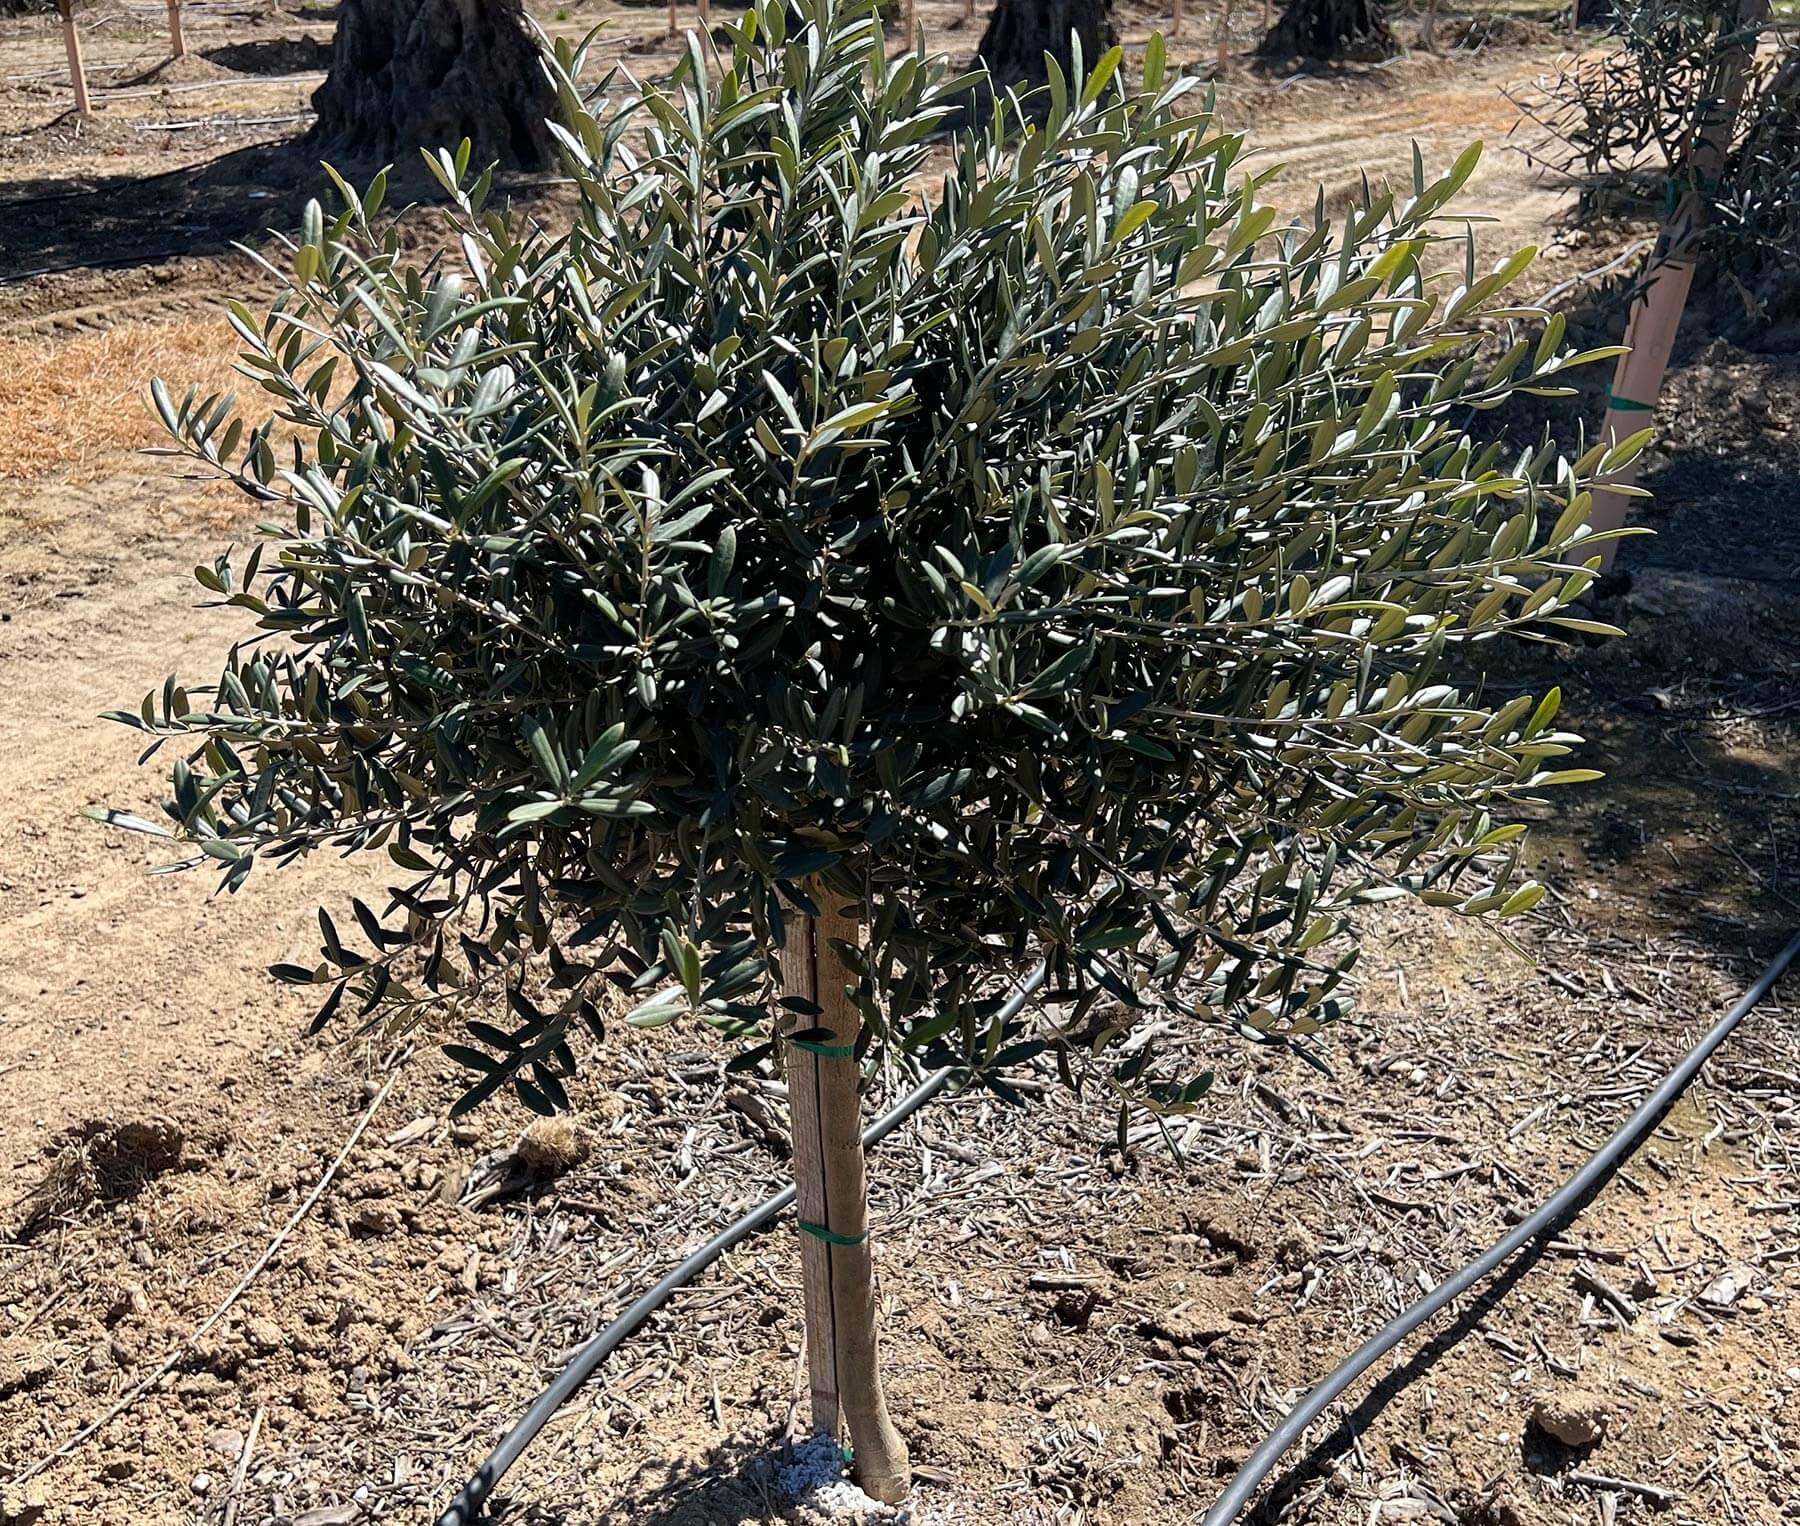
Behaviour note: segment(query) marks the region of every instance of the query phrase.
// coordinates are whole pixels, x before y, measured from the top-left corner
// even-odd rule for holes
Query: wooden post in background
[[[83,118],[89,118],[93,115],[82,55],[80,39],[72,11],[72,0],[57,0],[57,8],[61,23],[77,114]]]
[[[178,60],[184,58],[187,51],[183,34],[180,10],[180,0],[166,0],[167,19],[171,46],[171,59]]]
[[[1600,437],[1611,446],[1651,425],[1695,273],[1700,243],[1709,215],[1708,194],[1723,170],[1753,64],[1758,33],[1769,12],[1769,0],[1741,0],[1736,11],[1736,39],[1717,58],[1710,97],[1717,114],[1705,122],[1686,166],[1671,166],[1671,176],[1686,176],[1685,189],[1672,178],[1675,200],[1650,261],[1645,286],[1630,308],[1622,343],[1630,348],[1618,359]],[[1595,531],[1617,530],[1625,525],[1636,473],[1635,462],[1595,487],[1588,521]],[[1603,574],[1613,567],[1619,542],[1611,539],[1598,547]]]
[[[784,1031],[826,1030],[825,1037],[785,1045],[805,1303],[806,1346],[814,1432],[836,1437],[840,1414],[854,1449],[854,1478],[867,1494],[890,1505],[905,1500],[911,1487],[907,1448],[889,1418],[881,1385],[876,1338],[876,1297],[869,1238],[866,1166],[861,1140],[860,1067],[855,1056],[861,1016],[845,992],[852,979],[830,942],[858,943],[861,927],[821,883],[808,886],[822,913],[817,919],[790,912],[782,960],[783,992],[817,1004],[819,1017],[786,1016]]]
[[[1183,0],[1173,0],[1173,10],[1169,34],[1171,38],[1178,37],[1181,33],[1184,17],[1184,9]]]
[[[1217,66],[1222,71],[1226,64],[1230,53],[1231,31],[1233,16],[1233,0],[1225,0],[1220,16],[1217,43]]]

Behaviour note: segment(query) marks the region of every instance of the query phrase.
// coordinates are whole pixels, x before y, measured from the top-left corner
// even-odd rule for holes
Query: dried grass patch
[[[115,1123],[94,1119],[69,1131],[68,1139],[51,1161],[45,1175],[23,1200],[24,1216],[14,1236],[22,1240],[49,1221],[81,1217],[94,1208],[130,1199],[152,1180],[180,1167],[186,1142],[184,1130],[167,1119]]]
[[[20,484],[58,473],[67,481],[89,481],[102,474],[113,454],[162,442],[163,431],[147,399],[151,377],[162,375],[178,397],[191,384],[206,392],[245,389],[251,385],[231,372],[239,341],[225,320],[212,318],[159,324],[130,324],[65,341],[0,341],[0,479]]]

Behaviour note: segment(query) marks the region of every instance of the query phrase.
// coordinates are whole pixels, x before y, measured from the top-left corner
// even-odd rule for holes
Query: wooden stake
[[[905,11],[905,31],[909,46],[916,33],[916,0],[906,0]]]
[[[171,47],[171,59],[178,60],[184,58],[187,52],[182,27],[180,12],[180,0],[166,0],[167,16]]]
[[[61,21],[70,75],[75,97],[76,112],[83,118],[91,118],[92,112],[79,36],[72,11],[72,0],[57,0],[57,8]]]
[[[1695,273],[1699,245],[1710,211],[1705,188],[1715,183],[1722,171],[1751,70],[1758,29],[1767,16],[1769,0],[1741,0],[1737,10],[1738,41],[1719,56],[1711,97],[1719,107],[1717,115],[1705,123],[1685,169],[1689,184],[1677,197],[1651,257],[1645,287],[1631,306],[1622,343],[1629,347],[1617,364],[1602,428],[1602,438],[1611,446],[1651,425]],[[1594,490],[1589,523],[1596,532],[1620,529],[1627,522],[1630,493],[1637,476],[1635,463],[1608,478]],[[1612,539],[1598,547],[1602,573],[1613,568],[1619,542]],[[1671,176],[1683,173],[1681,167],[1671,166]]]
[[[1230,53],[1231,33],[1233,14],[1233,0],[1225,0],[1220,16],[1217,44],[1217,67],[1222,72],[1226,65]]]
[[[840,1413],[854,1450],[854,1476],[866,1493],[886,1503],[900,1503],[911,1490],[907,1448],[890,1420],[881,1386],[876,1337],[876,1300],[869,1237],[866,1166],[860,1134],[859,1067],[854,1055],[861,1017],[845,990],[852,980],[830,943],[858,943],[861,927],[820,884],[808,888],[822,910],[817,919],[791,914],[782,960],[784,992],[816,1003],[821,1016],[786,1015],[786,1032],[817,1028],[829,1032],[812,1047],[786,1046],[805,1303],[806,1339],[814,1431],[836,1437]]]
[[[1169,36],[1173,39],[1181,34],[1184,16],[1183,0],[1173,0],[1173,10]]]
[[[669,36],[673,37],[678,35],[680,28],[677,0],[669,0],[668,11],[668,22]]]

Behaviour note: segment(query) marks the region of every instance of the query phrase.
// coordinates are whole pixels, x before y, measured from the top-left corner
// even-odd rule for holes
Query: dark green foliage
[[[1047,121],[1006,146],[1025,109],[1003,97],[924,204],[913,182],[966,85],[919,53],[890,60],[868,6],[807,0],[813,23],[790,35],[781,0],[762,0],[709,84],[700,42],[671,86],[601,118],[580,104],[578,51],[559,54],[563,155],[580,197],[570,230],[511,229],[460,157],[438,156],[460,258],[419,266],[372,225],[379,184],[329,219],[314,207],[270,315],[234,308],[247,371],[300,434],[290,457],[223,399],[158,400],[180,445],[288,516],[240,569],[223,559],[197,576],[261,630],[210,691],[168,687],[119,719],[182,745],[169,816],[234,888],[253,867],[325,846],[384,850],[404,876],[386,912],[325,933],[317,966],[279,970],[345,1011],[405,1017],[442,1001],[468,1017],[477,1097],[515,1078],[531,1106],[559,1105],[569,1030],[608,973],[640,994],[639,1023],[691,1013],[753,1046],[770,1033],[770,957],[816,879],[866,907],[867,946],[848,953],[876,1047],[995,1073],[1050,1044],[1108,1083],[1181,1107],[1204,1087],[1120,1039],[1155,1006],[1279,1039],[1312,1032],[1335,1013],[1354,901],[1408,893],[1474,914],[1524,909],[1541,892],[1514,883],[1521,828],[1496,813],[1560,780],[1554,698],[1484,710],[1447,677],[1453,647],[1515,629],[1588,628],[1565,608],[1589,580],[1584,481],[1602,461],[1474,444],[1465,421],[1520,389],[1557,385],[1561,324],[1477,371],[1467,341],[1528,262],[1426,279],[1434,219],[1474,166],[1352,208],[1342,226],[1281,226],[1230,136],[1153,43],[1141,82],[1127,89],[1113,49],[1080,81],[1052,73]],[[1006,978],[1047,951],[1068,1015],[992,1022]]]

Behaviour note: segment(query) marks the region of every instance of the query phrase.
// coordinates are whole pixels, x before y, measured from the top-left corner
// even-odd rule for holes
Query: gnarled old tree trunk
[[[345,156],[413,162],[418,149],[454,148],[466,137],[474,143],[473,163],[497,161],[512,167],[535,168],[547,161],[552,143],[544,119],[554,114],[554,96],[542,69],[538,44],[524,24],[518,0],[343,0],[328,75],[312,99],[319,119],[312,135],[315,147]]]
[[[1398,52],[1398,45],[1379,0],[1291,0],[1261,43],[1258,52],[1268,58],[1344,59],[1386,59]]]
[[[1118,41],[1110,0],[997,0],[977,52],[996,87],[1020,86],[1028,88],[1046,83],[1045,53],[1053,55],[1067,75],[1072,61],[1071,36],[1079,36],[1083,58],[1088,67]]]

